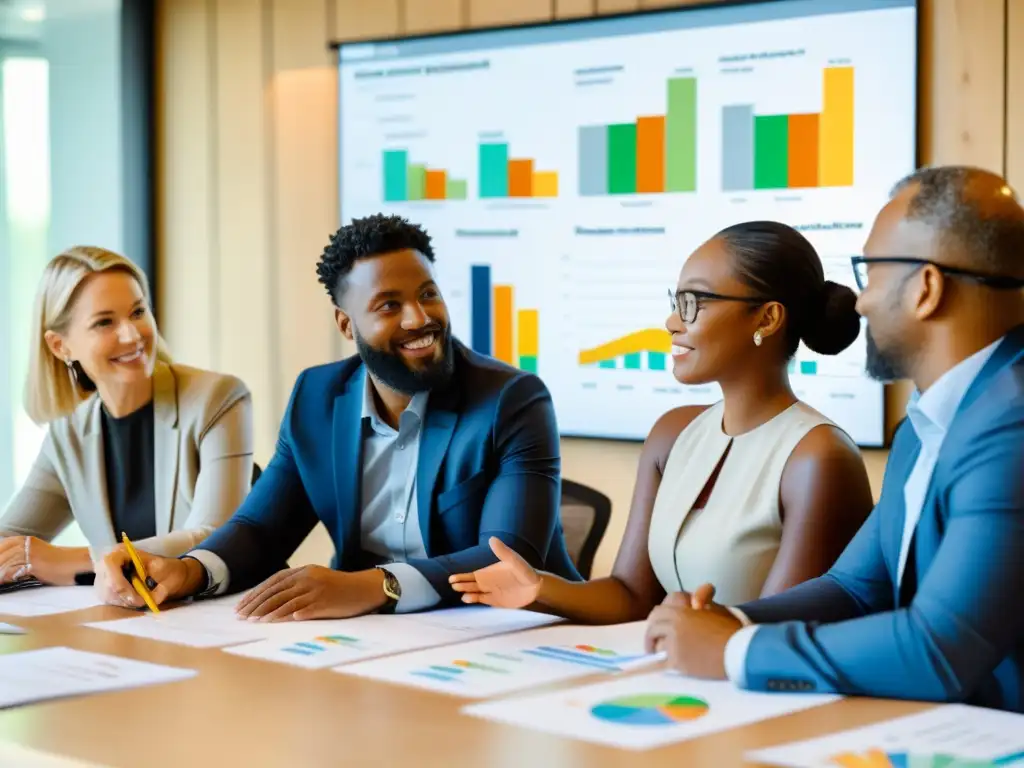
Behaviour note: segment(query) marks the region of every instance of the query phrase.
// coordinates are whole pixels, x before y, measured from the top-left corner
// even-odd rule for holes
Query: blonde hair
[[[128,272],[137,281],[148,304],[150,300],[148,281],[141,269],[124,257],[103,248],[91,246],[76,246],[66,250],[49,261],[40,281],[33,312],[33,335],[30,350],[30,363],[24,396],[26,412],[35,423],[43,425],[69,414],[90,394],[72,379],[67,366],[52,353],[44,337],[49,330],[64,335],[70,324],[72,310],[79,286],[91,275],[108,271]],[[171,363],[171,357],[162,338],[156,332],[156,355],[158,360]]]

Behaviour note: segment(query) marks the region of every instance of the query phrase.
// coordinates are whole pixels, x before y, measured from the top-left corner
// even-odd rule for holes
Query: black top
[[[103,407],[102,416],[106,485],[115,537],[120,541],[122,531],[134,542],[156,535],[155,514],[154,454],[154,415],[152,401],[142,408],[122,418],[114,418]]]

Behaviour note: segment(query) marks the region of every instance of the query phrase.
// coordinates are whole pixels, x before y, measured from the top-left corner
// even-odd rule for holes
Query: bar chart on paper
[[[696,188],[697,166],[697,77],[688,76],[668,78],[666,85],[666,106],[664,114],[639,116],[630,122],[580,126],[578,130],[578,155],[579,195],[594,196],[694,192]]]
[[[510,155],[510,143],[500,134],[482,136],[478,149],[479,195],[481,199],[534,198],[553,198],[558,196],[559,186],[558,172],[554,170],[544,170],[537,168],[535,158]]]
[[[468,193],[467,180],[450,177],[448,170],[431,167],[421,162],[411,162],[409,150],[404,149],[392,149],[382,151],[383,191],[383,199],[387,202],[399,202],[433,200],[465,200]]]
[[[756,114],[753,104],[733,104],[722,107],[722,182],[724,191],[736,191],[830,187],[849,187],[854,185],[854,90],[855,70],[853,66],[828,66],[822,71],[821,111],[798,114]]]
[[[555,626],[511,635],[500,636],[350,665],[336,671],[469,697],[489,696],[540,685],[602,673],[611,674],[660,661],[659,655],[645,655],[643,648],[643,621],[602,627]]]
[[[746,759],[754,762],[791,768],[1019,768],[1024,765],[1024,716],[1014,713],[955,704],[935,708],[924,712],[830,735],[746,753]]]
[[[476,264],[471,266],[470,295],[470,328],[472,348],[479,353],[491,356],[529,372],[537,373],[539,368],[540,320],[538,308],[517,308],[515,286],[508,284],[495,284],[492,280],[492,267],[487,264]]]

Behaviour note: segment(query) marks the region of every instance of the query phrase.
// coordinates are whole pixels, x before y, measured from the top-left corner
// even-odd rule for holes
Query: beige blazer
[[[165,556],[174,557],[195,547],[233,514],[251,489],[253,458],[252,398],[245,385],[235,377],[157,361],[153,376],[155,491],[156,536],[135,543],[142,550]],[[49,541],[75,519],[88,542],[94,561],[118,544],[120,533],[113,530],[106,485],[100,398],[94,393],[67,416],[51,423],[45,441],[25,483],[0,516],[0,535],[28,535]]]

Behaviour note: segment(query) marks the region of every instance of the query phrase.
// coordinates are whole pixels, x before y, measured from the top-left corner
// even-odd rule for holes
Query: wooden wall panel
[[[272,453],[277,431],[274,367],[279,355],[276,293],[273,289],[278,270],[270,250],[271,225],[268,207],[271,184],[269,163],[270,149],[264,88],[267,77],[269,27],[263,0],[217,0],[214,13],[216,52],[215,88],[217,101],[214,162],[217,194],[214,208],[217,227],[215,254],[220,261],[218,310],[220,339],[219,369],[240,376],[248,385],[253,395],[257,461],[266,462]]]
[[[464,20],[464,0],[404,0],[404,33],[413,34],[456,30],[463,26]]]
[[[552,0],[469,0],[469,26],[476,26],[500,25],[548,20],[552,18]]]
[[[627,12],[639,9],[639,0],[597,0],[597,11],[601,14],[610,14]]]
[[[1024,0],[1008,0],[1007,34],[1006,133],[1007,140],[1006,145],[1005,171],[1007,179],[1024,200]]]
[[[1005,0],[925,0],[922,6],[921,104],[922,130],[920,134],[924,164],[970,164],[1001,173],[1004,169],[1005,103]]]
[[[596,13],[597,4],[596,0],[554,0],[555,16],[561,18],[588,17]]]
[[[217,264],[212,247],[213,213],[212,144],[213,117],[212,22],[207,12],[207,0],[176,0],[175,5],[160,4],[159,12],[157,104],[156,133],[157,212],[156,219],[159,326],[177,360],[200,367],[211,367],[217,364],[216,348],[220,337],[214,289]]]
[[[401,9],[401,0],[329,0],[335,3],[334,12],[335,27],[332,37],[336,40],[350,40],[362,38],[382,37],[396,34],[400,27]]]
[[[268,89],[273,140],[271,210],[273,226],[272,253],[276,269],[277,327],[269,330],[277,336],[278,359],[273,371],[277,379],[274,415],[282,414],[297,376],[303,369],[335,358],[337,332],[329,299],[316,278],[315,263],[338,224],[337,153],[337,73],[333,55],[323,43],[329,34],[323,0],[272,0],[271,71]]]

